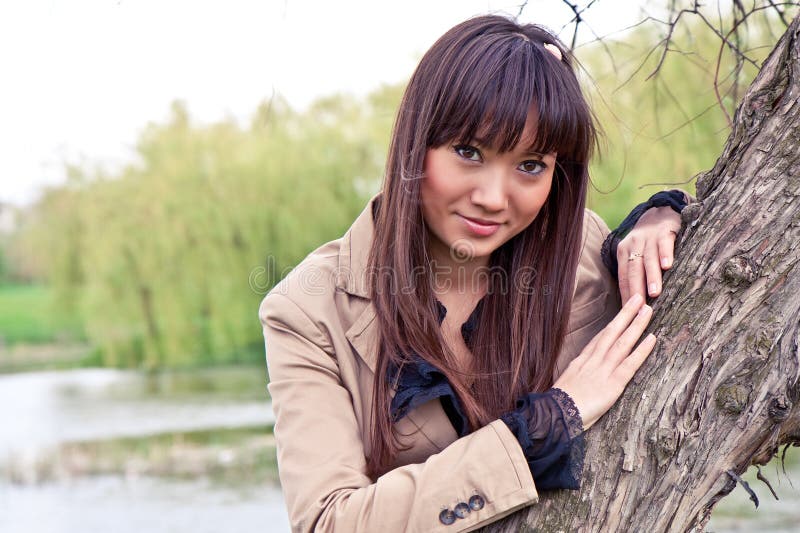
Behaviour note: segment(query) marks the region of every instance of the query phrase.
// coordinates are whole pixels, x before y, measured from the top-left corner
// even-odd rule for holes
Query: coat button
[[[485,503],[483,498],[479,495],[473,495],[469,500],[469,508],[475,511],[479,510],[483,508]]]
[[[469,506],[465,502],[460,502],[455,506],[454,511],[455,515],[459,518],[466,518],[471,511]]]
[[[446,525],[450,525],[454,523],[456,519],[456,515],[452,510],[448,508],[441,511],[439,515],[440,522]]]

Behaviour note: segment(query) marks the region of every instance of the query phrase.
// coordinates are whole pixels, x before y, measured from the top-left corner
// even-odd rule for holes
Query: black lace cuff
[[[460,402],[450,383],[443,372],[423,359],[415,353],[409,362],[400,369],[390,363],[388,370],[389,384],[396,384],[396,392],[391,402],[390,409],[391,417],[394,423],[417,407],[438,397],[459,438],[468,433],[468,423]]]
[[[636,206],[626,218],[621,223],[619,227],[609,233],[602,246],[601,253],[603,262],[610,272],[616,277],[618,272],[617,251],[618,244],[636,224],[641,216],[652,207],[660,207],[669,206],[679,214],[687,204],[684,193],[679,190],[660,191],[649,198],[647,201]]]
[[[559,489],[579,489],[585,453],[582,418],[571,397],[561,389],[552,388],[543,393],[530,393],[517,401],[514,410],[500,417],[506,424],[519,441],[529,466],[538,490]]]

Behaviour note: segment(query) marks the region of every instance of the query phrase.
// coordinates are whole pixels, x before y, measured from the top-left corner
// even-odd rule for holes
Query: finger
[[[652,352],[656,343],[657,338],[654,334],[650,333],[637,347],[628,357],[623,360],[614,372],[613,378],[625,384],[629,382],[637,371]]]
[[[628,266],[627,255],[624,248],[619,247],[617,250],[618,274],[618,283],[620,292],[621,302],[627,302],[630,297],[629,290],[629,283],[627,270]]]
[[[643,260],[647,281],[648,294],[652,297],[658,296],[661,292],[662,282],[662,276],[659,258],[659,251],[657,243],[653,242],[646,247]]]
[[[618,247],[618,264],[622,266],[618,270],[624,271],[623,277],[627,280],[627,286],[621,293],[622,301],[626,301],[635,294],[641,295],[643,300],[646,296],[645,281],[645,274],[643,262],[643,253],[645,242],[634,236],[630,235],[621,241]]]
[[[585,363],[595,352],[596,347],[599,339],[603,333],[603,330],[602,330],[596,334],[584,348],[581,352],[572,362],[576,369],[581,368]]]
[[[652,317],[652,309],[648,304],[641,307],[634,319],[622,333],[613,343],[605,355],[604,360],[610,362],[615,368],[623,360],[629,356],[636,342],[641,336],[647,327]]]
[[[637,252],[634,251],[627,261],[628,293],[630,295],[638,294],[644,299],[646,294],[645,289],[645,272],[642,253],[641,251]]]
[[[658,251],[660,258],[660,265],[663,270],[667,270],[671,268],[674,260],[674,249],[677,232],[674,230],[669,230],[666,234],[660,237],[658,241]]]
[[[621,335],[636,316],[637,313],[644,303],[644,299],[639,295],[633,295],[625,304],[617,314],[601,332],[598,336],[594,351],[599,353],[602,358],[605,355],[609,348]]]

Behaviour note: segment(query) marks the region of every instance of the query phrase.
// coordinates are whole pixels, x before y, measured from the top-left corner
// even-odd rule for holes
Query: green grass
[[[43,343],[65,341],[78,341],[83,339],[80,317],[54,311],[50,289],[42,285],[1,285],[0,290],[0,337],[5,344],[10,345],[21,343]]]
[[[55,308],[51,288],[44,285],[0,285],[0,373],[85,367],[101,367],[108,366],[101,348],[89,344],[83,331],[82,319],[79,315],[66,313]],[[260,339],[250,345],[224,353],[219,353],[213,358],[197,355],[181,365],[164,365],[179,371],[187,371],[233,365],[242,366],[264,367],[264,343]]]

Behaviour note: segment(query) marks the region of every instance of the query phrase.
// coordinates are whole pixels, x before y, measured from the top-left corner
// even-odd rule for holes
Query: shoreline
[[[207,478],[214,483],[237,486],[262,484],[266,482],[278,485],[277,464],[272,426],[158,433],[153,435],[60,443],[54,447],[40,450],[37,454],[11,453],[0,467],[0,479],[16,485],[39,485],[50,482],[106,475],[120,475],[126,477],[138,477],[143,476],[174,479],[188,479]]]

